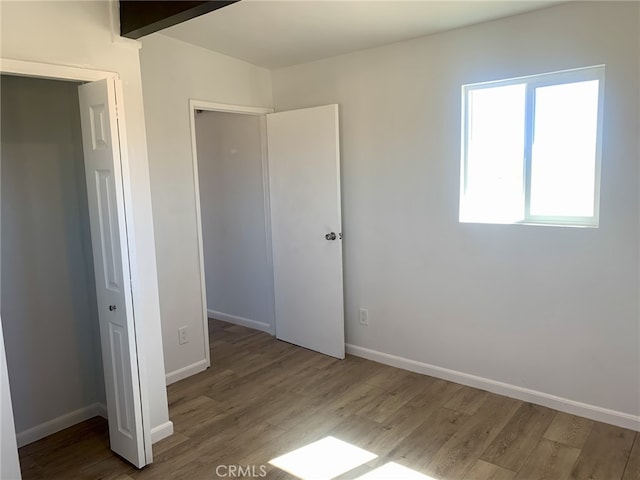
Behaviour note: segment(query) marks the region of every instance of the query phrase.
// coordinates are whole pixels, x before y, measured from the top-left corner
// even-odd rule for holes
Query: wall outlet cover
[[[368,310],[363,308],[360,308],[359,313],[359,323],[362,325],[367,326],[369,325],[368,314]]]
[[[183,326],[178,329],[178,335],[179,343],[180,345],[188,343],[188,331],[187,326]]]

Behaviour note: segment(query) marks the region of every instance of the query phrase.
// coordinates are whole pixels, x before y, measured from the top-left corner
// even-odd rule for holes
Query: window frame
[[[502,224],[495,221],[485,221],[474,219],[463,219],[463,212],[468,181],[468,155],[470,116],[469,93],[475,90],[521,84],[525,84],[525,123],[524,141],[525,145],[522,162],[523,174],[523,219],[503,224],[547,225],[555,226],[599,227],[601,168],[601,161],[605,65],[596,65],[587,67],[486,82],[462,85],[461,91],[462,109],[460,198],[459,209],[459,223],[479,223]],[[535,93],[537,88],[581,82],[598,80],[598,99],[594,174],[594,195],[593,216],[552,216],[532,215],[530,209],[531,189],[532,151],[534,137],[535,113]]]

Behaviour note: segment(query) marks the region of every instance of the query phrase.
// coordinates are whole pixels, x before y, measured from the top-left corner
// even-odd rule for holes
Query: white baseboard
[[[206,358],[187,366],[166,374],[165,378],[167,386],[178,381],[184,379],[193,375],[201,372],[207,369],[210,365],[209,361]]]
[[[36,426],[23,431],[16,434],[16,438],[18,447],[22,447],[84,421],[97,416],[107,419],[107,410],[106,405],[99,403],[95,403],[53,419]],[[151,442],[155,443],[174,434],[173,422],[168,421],[151,429]]]
[[[640,431],[640,416],[633,415],[592,405],[537,391],[456,371],[377,351],[354,345],[346,344],[347,353],[384,364],[466,385],[568,413],[633,430]]]
[[[16,434],[16,438],[18,447],[24,446],[84,421],[96,416],[101,416],[106,418],[106,408],[104,404],[99,403],[95,403],[81,408],[48,421],[23,431]]]
[[[174,433],[173,421],[168,421],[151,429],[151,440],[152,444],[153,444],[170,436]]]
[[[212,310],[207,310],[208,317],[234,324],[261,331],[266,332],[273,335],[273,330],[272,326],[268,323],[249,319]]]

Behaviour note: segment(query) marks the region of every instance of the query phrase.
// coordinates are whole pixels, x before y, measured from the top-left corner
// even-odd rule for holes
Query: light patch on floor
[[[304,480],[328,480],[334,478],[376,458],[377,455],[367,451],[331,436],[329,436],[271,460],[270,464]]]
[[[390,462],[364,475],[357,478],[356,480],[434,480],[433,477],[427,476],[409,468],[401,465],[394,462]]]

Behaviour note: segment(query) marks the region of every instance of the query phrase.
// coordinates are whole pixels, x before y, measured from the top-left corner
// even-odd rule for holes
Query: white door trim
[[[126,237],[126,244],[130,259],[135,256],[135,247],[133,243],[134,221],[131,211],[131,202],[132,196],[126,133],[124,123],[124,107],[122,89],[118,74],[114,72],[97,70],[65,65],[33,62],[4,58],[0,58],[0,74],[6,74],[30,77],[72,81],[89,82],[107,79],[116,81],[116,101],[120,112],[117,130],[119,136],[122,177],[115,180],[121,182],[124,194],[125,216],[122,220],[128,233]],[[133,320],[136,337],[136,348],[138,356],[138,364],[141,400],[143,413],[143,432],[145,445],[150,445],[150,440],[145,437],[150,434],[149,415],[148,383],[143,346],[143,342],[137,340],[145,338],[142,326],[133,316]],[[131,280],[132,298],[136,298],[132,291],[137,289],[137,276],[132,272],[126,272],[131,274]],[[147,463],[152,463],[152,449],[145,449]]]
[[[196,110],[254,115],[261,116],[260,126],[261,130],[261,147],[264,205],[266,244],[266,255],[268,268],[273,269],[271,242],[271,231],[268,168],[266,137],[266,124],[265,115],[274,112],[273,108],[234,105],[218,103],[194,99],[189,99],[189,110],[191,134],[193,179],[194,185],[196,212],[196,225],[198,242],[203,328],[204,347],[207,363],[207,367],[210,366],[210,360],[208,320],[208,311],[206,295],[206,286],[204,260],[200,194],[195,122]],[[274,289],[272,276],[268,276],[269,282],[268,288],[270,293],[269,301],[273,319],[275,319]],[[275,335],[275,321],[272,328]]]
[[[0,72],[3,74],[13,74],[13,75],[61,80],[84,81],[88,82],[101,80],[107,78],[119,78],[118,74],[114,72],[96,70],[63,65],[40,63],[18,60],[4,58],[0,58]]]
[[[190,99],[189,104],[192,110],[195,109],[210,111],[233,113],[256,115],[263,115],[273,113],[275,109],[268,107],[262,107],[244,106],[218,103],[194,99]]]

